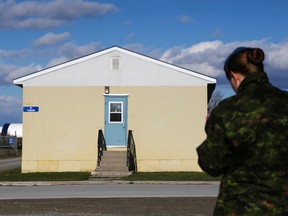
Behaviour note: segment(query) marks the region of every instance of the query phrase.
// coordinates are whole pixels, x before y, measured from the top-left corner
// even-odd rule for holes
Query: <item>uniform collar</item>
[[[240,85],[237,91],[237,94],[250,89],[257,86],[261,86],[270,82],[269,81],[267,74],[264,72],[255,72],[257,73],[252,73],[246,76],[245,78]]]

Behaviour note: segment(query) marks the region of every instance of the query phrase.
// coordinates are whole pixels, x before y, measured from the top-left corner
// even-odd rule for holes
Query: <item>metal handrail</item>
[[[137,165],[136,148],[135,143],[133,135],[132,130],[130,130],[128,131],[128,135],[127,152],[127,162],[128,170],[131,171],[137,172]]]
[[[103,155],[103,151],[107,151],[107,148],[106,143],[102,129],[99,129],[98,132],[98,155],[97,166],[100,166],[101,159]]]

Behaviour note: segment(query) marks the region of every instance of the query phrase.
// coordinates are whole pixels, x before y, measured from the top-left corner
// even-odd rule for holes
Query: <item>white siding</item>
[[[77,60],[47,69],[43,71],[14,80],[14,84],[22,84],[26,86],[108,86],[188,86],[205,86],[209,83],[216,83],[215,79],[166,63],[131,52],[115,48],[110,50],[110,52],[106,52],[102,55],[92,56],[91,58],[83,57],[81,61]],[[116,57],[120,59],[120,70],[113,70],[112,65],[112,59]]]

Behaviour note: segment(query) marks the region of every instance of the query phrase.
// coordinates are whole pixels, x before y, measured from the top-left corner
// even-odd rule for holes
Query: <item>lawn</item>
[[[210,176],[205,173],[201,172],[137,172],[139,173],[134,173],[130,176],[124,177],[123,180],[132,181],[218,181],[222,178],[220,177],[216,177],[218,178],[212,177]]]
[[[37,173],[21,173],[21,172],[20,168],[14,168],[16,169],[12,169],[4,171],[0,171],[0,181],[79,181],[88,180],[90,176],[90,172],[57,172]]]
[[[0,181],[82,181],[89,180],[90,172],[57,172],[35,173],[21,173],[20,168],[17,168],[4,171],[0,171]],[[126,181],[219,181],[221,177],[215,178],[210,176],[204,173],[200,172],[137,172],[139,173],[134,173],[130,176],[125,177],[120,180]]]

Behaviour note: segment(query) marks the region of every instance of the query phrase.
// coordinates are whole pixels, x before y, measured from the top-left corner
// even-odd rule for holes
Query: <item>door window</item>
[[[123,111],[122,113],[123,102],[109,102],[109,122],[112,123],[121,123],[122,121],[122,117]]]

